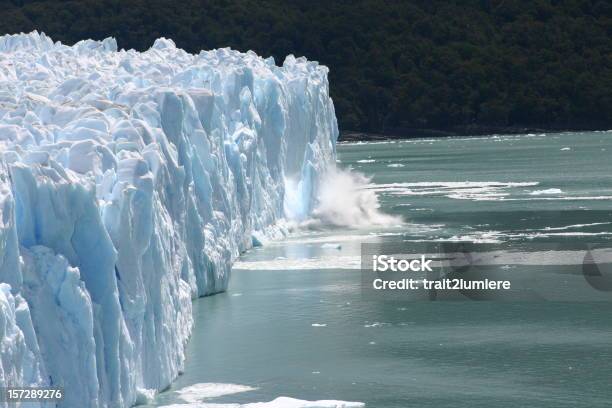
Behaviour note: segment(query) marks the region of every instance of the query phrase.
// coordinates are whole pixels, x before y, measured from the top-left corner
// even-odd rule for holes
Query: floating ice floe
[[[358,256],[352,256],[348,255],[344,256],[337,255],[327,256],[322,255],[311,258],[301,258],[264,260],[250,261],[238,261],[235,265],[235,269],[248,270],[302,270],[341,269],[359,269],[361,265],[361,258]]]
[[[333,249],[340,250],[342,249],[342,245],[338,243],[326,243],[322,245],[321,244],[321,248],[328,249]]]
[[[257,388],[244,385],[223,383],[199,383],[177,390],[176,392],[183,401],[190,403],[200,402],[206,399],[217,398],[223,396],[257,390]]]
[[[533,196],[542,195],[557,194],[561,194],[564,192],[560,189],[556,188],[549,188],[551,189],[539,190],[535,190],[531,192],[530,191],[530,195],[535,195]]]
[[[506,196],[510,195],[513,188],[535,186],[539,184],[538,182],[528,182],[468,181],[461,182],[449,181],[450,182],[441,181],[439,182],[408,182],[400,183],[370,184],[369,187],[373,191],[388,195],[399,196],[445,196],[449,198],[461,200],[486,201],[491,201],[504,200]]]
[[[278,397],[272,401],[266,402],[256,402],[243,404],[207,403],[185,404],[177,404],[167,405],[159,408],[361,408],[365,407],[365,404],[360,402],[352,402],[333,400],[329,400],[309,401],[286,397]]]
[[[257,390],[258,389],[249,386],[233,384],[213,383],[199,383],[176,391],[186,403],[166,405],[160,408],[360,408],[365,407],[365,404],[358,402],[352,402],[333,400],[308,401],[286,397],[280,397],[268,402],[255,402],[242,404],[234,403],[214,403],[206,401],[215,398],[240,393]]]

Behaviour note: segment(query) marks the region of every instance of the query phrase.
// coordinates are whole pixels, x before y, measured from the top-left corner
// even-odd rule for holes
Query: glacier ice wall
[[[334,160],[337,125],[328,89],[327,68],[301,58],[288,57],[280,68],[273,60],[225,49],[190,54],[176,47],[172,41],[159,38],[148,51],[118,50],[114,39],[82,41],[70,47],[53,41],[41,33],[0,36],[0,283],[0,334],[2,338],[0,386],[49,385],[65,387],[64,407],[124,407],[142,401],[153,390],[164,389],[181,370],[192,321],[191,298],[226,290],[232,262],[238,254],[270,235],[282,233],[282,219],[307,217],[312,208],[321,175]]]

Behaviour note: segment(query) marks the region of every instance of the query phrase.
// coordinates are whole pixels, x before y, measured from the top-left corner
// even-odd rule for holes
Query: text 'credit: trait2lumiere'
[[[510,281],[505,280],[501,281],[485,279],[481,280],[466,280],[458,278],[437,279],[417,278],[406,278],[389,280],[381,278],[377,278],[372,281],[372,285],[375,290],[416,290],[420,289],[431,290],[508,290],[512,287]],[[372,255],[372,272],[433,272],[432,265],[433,259],[427,259],[424,254],[419,257],[414,259],[398,259],[392,256],[382,255]]]

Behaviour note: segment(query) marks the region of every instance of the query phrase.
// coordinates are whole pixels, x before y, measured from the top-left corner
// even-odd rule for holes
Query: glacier
[[[183,368],[185,347],[193,324],[191,299],[226,290],[232,263],[241,252],[285,233],[287,220],[304,220],[312,211],[323,175],[335,162],[338,129],[325,66],[289,55],[281,67],[252,53],[221,49],[191,54],[176,47],[172,40],[160,38],[146,52],[118,49],[115,39],[81,41],[69,47],[39,33],[0,36],[0,386],[61,386],[66,390],[60,407],[126,407],[147,401],[155,392],[167,387]]]

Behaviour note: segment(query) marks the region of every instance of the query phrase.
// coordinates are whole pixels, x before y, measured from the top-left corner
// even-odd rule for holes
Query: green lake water
[[[156,400],[156,406],[182,403],[176,390],[198,383],[227,383],[247,385],[255,390],[209,399],[206,403],[229,404],[271,400],[282,395],[307,400],[332,399],[363,402],[372,408],[475,408],[479,407],[602,408],[612,405],[612,302],[541,301],[533,302],[392,302],[362,297],[360,272],[347,266],[359,260],[361,242],[473,242],[510,243],[527,248],[536,244],[562,243],[578,247],[589,242],[612,243],[612,132],[429,139],[375,143],[341,144],[338,148],[339,166],[352,168],[372,178],[366,188],[377,193],[384,212],[402,217],[405,223],[383,227],[341,228],[297,232],[281,242],[273,242],[244,254],[234,268],[228,292],[194,301],[195,328],[188,347],[184,374]]]

